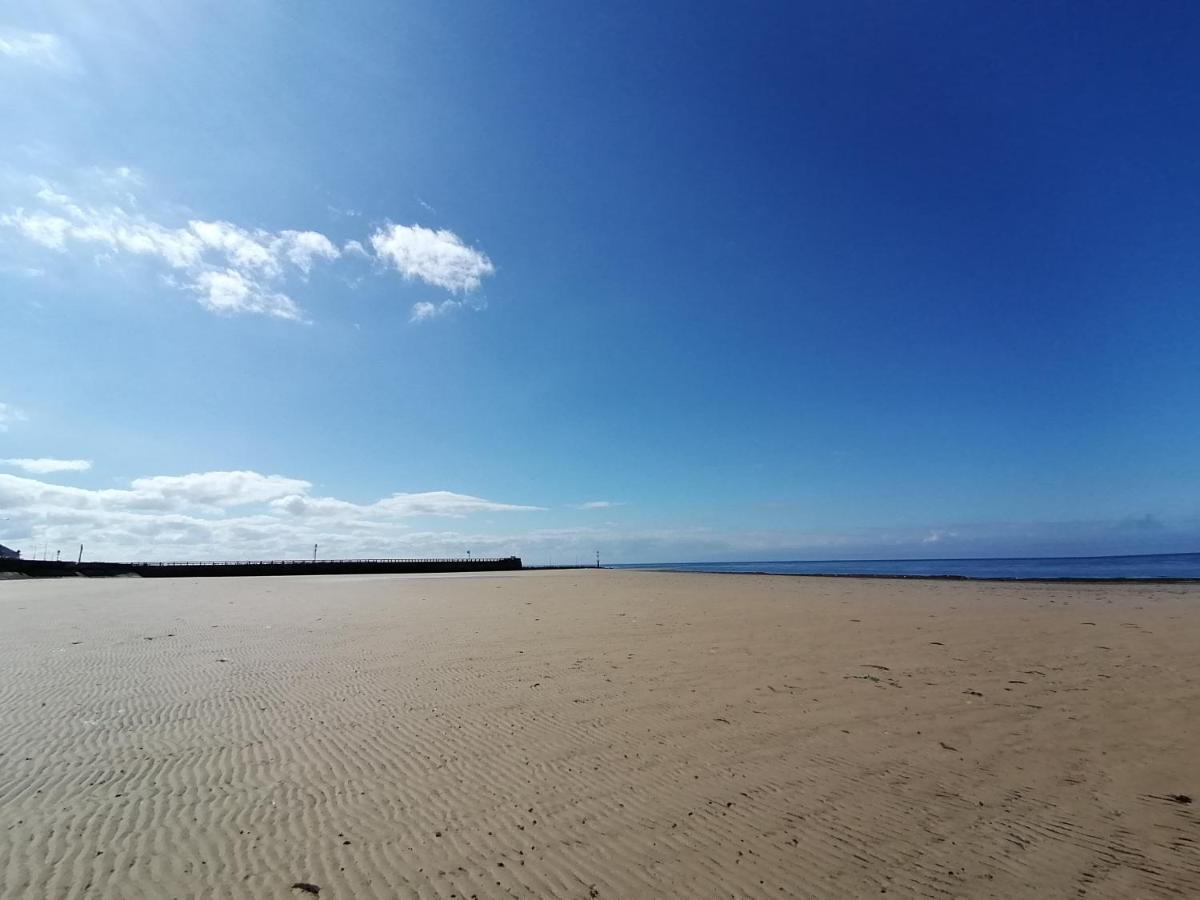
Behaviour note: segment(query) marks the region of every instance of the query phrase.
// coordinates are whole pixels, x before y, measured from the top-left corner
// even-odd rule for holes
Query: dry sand
[[[956,897],[1200,897],[1200,808],[1171,795],[1200,795],[1200,586],[1072,586],[570,571],[480,576],[38,581],[0,584],[0,897],[306,897],[293,883],[317,885],[321,898],[466,897]]]

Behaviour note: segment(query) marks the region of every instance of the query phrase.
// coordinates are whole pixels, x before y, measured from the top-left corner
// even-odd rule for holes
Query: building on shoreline
[[[20,558],[20,552],[12,550],[4,545],[0,544],[0,559],[16,559]]]

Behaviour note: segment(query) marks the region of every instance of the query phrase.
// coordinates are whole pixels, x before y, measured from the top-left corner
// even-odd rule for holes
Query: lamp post
[[[317,559],[318,544],[314,542],[313,551],[313,562],[315,563]]]

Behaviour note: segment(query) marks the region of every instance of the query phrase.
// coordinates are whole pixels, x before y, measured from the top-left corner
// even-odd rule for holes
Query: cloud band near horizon
[[[469,548],[479,555],[517,555],[532,563],[588,557],[597,549],[606,561],[665,562],[716,560],[853,559],[1059,555],[1142,552],[1184,552],[1200,543],[1200,519],[1163,520],[1144,515],[1094,522],[952,523],[921,527],[867,527],[838,531],[729,531],[694,525],[667,527],[628,527],[615,523],[550,525],[541,516],[551,513],[550,507],[497,501],[449,491],[398,492],[366,504],[315,494],[306,479],[238,470],[135,478],[124,488],[84,488],[0,473],[0,542],[14,548],[64,550],[84,544],[91,559],[253,559],[304,558],[318,542],[325,557],[402,556],[457,556]],[[494,522],[477,523],[480,514],[537,514],[541,524],[518,529],[498,528]],[[475,517],[471,527],[429,528],[431,520],[466,522]]]

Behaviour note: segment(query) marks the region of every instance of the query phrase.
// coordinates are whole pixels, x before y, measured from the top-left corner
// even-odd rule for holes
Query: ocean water
[[[1200,553],[1091,557],[877,560],[702,562],[625,565],[616,568],[701,572],[825,575],[926,576],[985,579],[1200,579]]]

